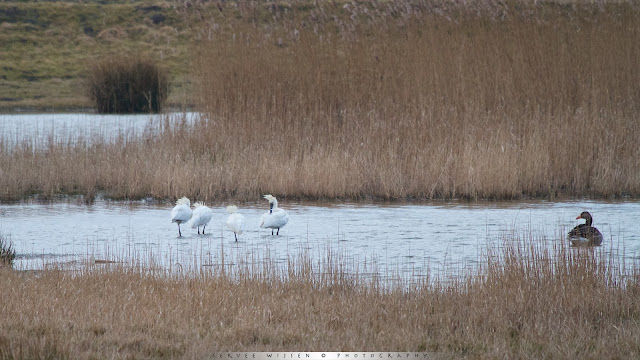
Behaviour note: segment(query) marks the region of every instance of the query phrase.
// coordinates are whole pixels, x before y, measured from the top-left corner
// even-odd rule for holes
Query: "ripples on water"
[[[605,235],[605,244],[596,251],[611,251],[624,248],[624,257],[635,259],[640,249],[640,241],[637,216],[640,212],[640,204],[635,202],[520,202],[461,204],[457,203],[436,204],[383,204],[290,203],[285,200],[280,203],[290,214],[290,223],[280,231],[280,236],[271,236],[270,230],[258,229],[258,219],[267,209],[267,203],[246,204],[239,210],[246,216],[246,231],[237,243],[224,224],[227,215],[223,204],[213,204],[214,216],[204,236],[183,225],[183,237],[179,239],[176,225],[170,222],[171,205],[157,205],[101,201],[91,205],[69,203],[0,205],[0,231],[11,238],[18,253],[15,267],[26,269],[40,268],[51,262],[83,261],[91,258],[105,260],[120,259],[134,259],[143,263],[151,261],[170,267],[194,267],[237,263],[244,260],[269,260],[285,267],[289,259],[303,254],[318,262],[331,254],[364,273],[416,275],[453,273],[476,266],[479,261],[485,261],[487,249],[500,247],[509,234],[526,234],[521,238],[528,239],[530,235],[547,240],[552,243],[581,221],[574,219],[582,210],[590,210],[594,216],[594,223]]]

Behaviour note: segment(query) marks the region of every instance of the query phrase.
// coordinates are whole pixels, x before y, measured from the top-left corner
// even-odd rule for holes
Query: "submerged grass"
[[[0,268],[9,267],[10,269],[13,265],[16,255],[15,250],[13,246],[13,243],[10,238],[1,233],[0,234]]]
[[[598,249],[571,249],[558,242],[549,247],[545,239],[514,235],[505,237],[503,248],[489,253],[481,267],[452,281],[432,279],[407,286],[386,286],[375,280],[364,280],[349,270],[344,258],[328,256],[318,262],[303,255],[290,259],[284,268],[272,262],[240,261],[232,268],[223,264],[193,269],[183,272],[120,264],[93,265],[76,272],[51,270],[34,273],[2,271],[0,283],[7,291],[1,293],[0,354],[5,358],[38,358],[54,354],[61,358],[204,358],[216,351],[377,351],[425,351],[444,356],[470,356],[476,358],[633,358],[639,355],[640,314],[638,274],[621,265],[619,254]]]

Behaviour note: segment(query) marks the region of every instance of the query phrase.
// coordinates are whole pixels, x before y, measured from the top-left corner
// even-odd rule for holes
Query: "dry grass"
[[[636,62],[640,55],[640,10],[629,1],[606,5],[511,2],[505,5],[481,2],[474,5],[416,0],[404,2],[366,2],[344,6],[322,2],[312,7],[300,0],[273,7],[252,2],[227,3],[207,2],[185,8],[189,16],[201,16],[196,24],[205,24],[192,56],[201,90],[194,94],[205,115],[196,126],[167,126],[162,133],[111,144],[99,143],[88,147],[53,143],[44,151],[33,149],[29,145],[0,152],[0,198],[13,199],[34,193],[50,196],[60,193],[94,194],[103,190],[107,196],[134,198],[149,196],[174,199],[184,195],[209,201],[224,198],[255,199],[263,193],[302,198],[370,198],[399,199],[478,198],[490,199],[569,196],[617,197],[640,195],[640,147],[635,146],[640,135],[640,72]]]
[[[4,317],[0,327],[0,357],[5,358],[204,358],[216,351],[428,351],[445,356],[470,356],[476,358],[633,358],[639,356],[640,312],[638,275],[623,268],[615,251],[605,255],[601,249],[581,251],[557,244],[548,248],[543,240],[516,236],[505,238],[505,249],[491,253],[481,268],[452,282],[434,280],[409,287],[386,287],[346,272],[344,260],[323,260],[317,263],[304,256],[290,260],[288,267],[280,269],[271,263],[242,263],[233,271],[221,265],[183,273],[172,273],[152,268],[97,265],[79,272],[45,271],[34,274],[11,271],[1,272],[0,284],[6,290],[0,294],[0,309]]]
[[[640,109],[639,72],[635,62],[640,54],[638,10],[624,4],[603,9],[590,5],[567,8],[550,3],[538,6],[522,4],[522,9],[497,6],[478,9],[453,6],[437,16],[437,4],[420,0],[401,3],[360,3],[336,10],[352,14],[347,20],[337,20],[321,8],[310,19],[280,21],[252,30],[220,29],[199,59],[202,76],[202,103],[207,112],[214,141],[248,155],[250,162],[239,158],[232,168],[253,168],[252,174],[268,174],[272,192],[315,197],[344,197],[423,198],[516,198],[524,196],[639,194],[640,149],[632,144],[640,133],[638,113]]]

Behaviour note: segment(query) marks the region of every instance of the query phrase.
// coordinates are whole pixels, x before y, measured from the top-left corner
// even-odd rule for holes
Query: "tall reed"
[[[575,5],[571,11],[555,4],[525,5],[520,10],[505,8],[500,19],[492,8],[475,16],[473,9],[457,8],[440,15],[431,14],[428,1],[411,1],[404,9],[399,2],[350,4],[344,6],[351,15],[345,21],[329,17],[318,27],[311,18],[291,23],[283,21],[231,33],[222,29],[197,60],[203,83],[201,95],[217,143],[255,157],[242,166],[253,166],[256,173],[271,171],[270,185],[279,193],[312,196],[448,198],[452,197],[511,198],[562,193],[574,195],[609,195],[638,194],[639,148],[632,145],[640,130],[638,118],[640,98],[637,85],[640,77],[635,60],[640,54],[638,11],[628,5],[612,6],[603,11],[592,5]]]

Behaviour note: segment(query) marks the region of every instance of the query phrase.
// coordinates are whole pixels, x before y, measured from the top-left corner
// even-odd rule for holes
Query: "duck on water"
[[[573,246],[600,246],[603,240],[603,236],[598,229],[592,226],[593,219],[590,213],[584,210],[576,219],[586,219],[586,224],[581,224],[573,228],[568,234],[569,240]]]

